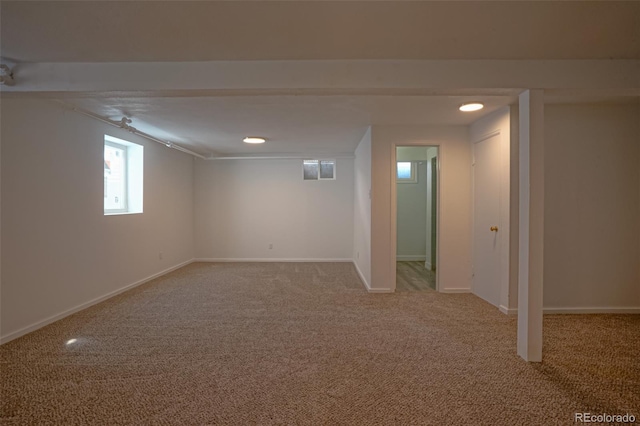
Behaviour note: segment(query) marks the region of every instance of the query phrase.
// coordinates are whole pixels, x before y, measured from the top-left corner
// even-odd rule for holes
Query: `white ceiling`
[[[261,60],[401,59],[619,59],[640,58],[640,2],[528,1],[392,1],[388,2],[306,1],[134,1],[16,2],[0,1],[0,54],[11,62],[103,62]],[[179,144],[204,155],[236,155],[316,153],[352,153],[368,125],[468,125],[480,117],[515,101],[515,96],[380,96],[376,95],[294,96],[274,95],[208,96],[204,93],[164,95],[156,92],[142,98],[131,92],[122,97],[96,92],[93,98],[63,98],[67,102],[118,121],[124,114],[133,119],[133,126],[156,137]],[[482,100],[487,106],[481,112],[461,113],[457,106],[471,100]],[[240,142],[247,135],[265,136],[269,143],[254,147]],[[497,90],[494,95],[511,93]]]
[[[468,125],[480,117],[515,101],[515,97],[503,96],[464,97],[460,96],[234,96],[232,97],[69,99],[64,101],[114,120],[120,120],[124,114],[133,120],[132,126],[162,139],[177,143],[204,155],[260,154],[353,153],[368,125]],[[481,112],[465,113],[458,111],[459,104],[480,98],[487,105]],[[243,137],[248,136],[264,136],[269,141],[263,145],[249,145],[242,142]]]
[[[640,2],[534,1],[433,1],[388,2],[232,1],[79,1],[63,2],[1,1],[2,56],[18,62],[98,62],[165,61],[350,59],[621,59],[640,58]]]

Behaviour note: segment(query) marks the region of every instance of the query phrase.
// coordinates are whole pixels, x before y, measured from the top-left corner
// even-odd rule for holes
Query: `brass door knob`
[[[496,226],[492,226],[491,228],[490,226],[490,231],[497,232],[498,232],[498,227]]]

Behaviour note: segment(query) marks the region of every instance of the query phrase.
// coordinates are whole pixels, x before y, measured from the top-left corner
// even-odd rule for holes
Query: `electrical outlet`
[[[269,250],[272,250],[273,249],[273,245],[271,242],[268,247]]]

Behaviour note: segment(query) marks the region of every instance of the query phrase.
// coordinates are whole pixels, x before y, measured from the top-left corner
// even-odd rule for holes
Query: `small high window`
[[[335,160],[303,160],[303,176],[304,180],[331,180],[335,179],[336,171],[336,164]]]
[[[143,209],[143,146],[120,139],[105,135],[104,142],[104,215],[142,213]]]
[[[416,165],[415,162],[403,162],[397,161],[397,183],[416,183],[417,181]]]

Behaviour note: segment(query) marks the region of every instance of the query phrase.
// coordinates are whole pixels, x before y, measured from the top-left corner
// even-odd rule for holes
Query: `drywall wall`
[[[426,256],[427,228],[427,160],[415,161],[417,181],[408,183],[400,182],[396,184],[397,189],[397,260],[414,261],[424,261]]]
[[[396,161],[425,161],[428,159],[429,151],[430,147],[420,146],[397,146],[396,151]]]
[[[517,299],[510,298],[510,293],[517,290],[517,278],[513,280],[510,274],[510,264],[511,248],[510,227],[511,165],[511,126],[510,107],[504,107],[474,122],[469,128],[469,136],[472,152],[476,144],[492,136],[498,136],[500,147],[500,158],[498,162],[500,164],[499,181],[496,189],[499,193],[500,202],[498,219],[496,218],[499,231],[497,235],[499,239],[499,271],[497,275],[500,281],[499,286],[500,290],[499,305],[502,311],[507,313],[509,309],[517,309]],[[485,283],[473,280],[472,290],[477,294],[488,293],[493,283]],[[473,258],[474,263],[479,258],[478,254],[474,253]],[[515,304],[510,305],[510,300]],[[513,249],[517,250],[517,244]]]
[[[2,281],[1,332],[4,342],[95,300],[153,275],[191,260],[193,256],[193,160],[191,156],[170,149],[66,109],[54,102],[41,100],[2,99],[2,142]],[[103,146],[105,134],[144,145],[144,214],[105,216],[103,212]]]
[[[395,208],[392,204],[392,196],[395,196],[395,185],[392,185],[394,172],[393,163],[396,145],[424,145],[439,146],[440,165],[439,224],[438,244],[439,248],[438,269],[439,290],[446,292],[470,292],[471,262],[471,157],[467,128],[463,126],[372,126],[372,288],[378,291],[393,291],[395,287],[395,255],[396,243],[393,228],[395,228]]]
[[[353,202],[354,194],[353,158],[336,158],[336,180],[303,180],[302,159],[275,159],[196,161],[195,176],[195,217],[196,257],[200,259],[267,260],[281,259],[296,260],[327,260],[338,259],[351,261],[353,245]]]
[[[354,263],[365,285],[369,288],[371,281],[371,128],[368,128],[358,145],[355,152],[354,167],[354,197],[353,236],[353,255]]]
[[[545,217],[544,246],[544,307],[546,311],[597,308],[640,308],[640,272],[638,260],[640,256],[640,189],[640,124],[637,104],[617,105],[547,105],[545,111]]]

